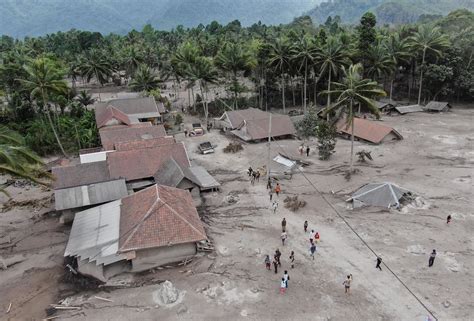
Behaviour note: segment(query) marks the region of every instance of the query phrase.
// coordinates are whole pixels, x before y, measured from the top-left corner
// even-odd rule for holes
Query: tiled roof
[[[259,109],[253,108],[247,108],[249,109],[240,110],[228,111],[226,112],[227,118],[230,124],[231,124],[231,128],[236,128],[245,120],[250,120],[262,118],[269,118],[268,113],[265,112]]]
[[[184,144],[181,142],[179,143],[168,144],[147,148],[142,148],[130,150],[117,151],[107,154],[107,163],[111,178],[124,178],[128,181],[130,180],[141,179],[151,177],[157,172],[166,161],[173,157],[180,166],[189,168],[190,164]]]
[[[111,106],[107,106],[103,111],[99,113],[96,110],[96,120],[97,128],[101,128],[107,125],[107,123],[115,119],[116,120],[121,124],[129,125],[132,123],[129,117],[124,113],[116,108]]]
[[[96,120],[98,128],[102,127],[105,123],[99,126],[104,118],[109,109],[112,107],[128,117],[130,123],[135,123],[139,121],[132,115],[141,115],[140,118],[155,117],[159,117],[160,115],[159,109],[153,97],[139,97],[137,98],[132,98],[116,99],[110,100],[106,102],[99,102],[94,105]]]
[[[100,137],[104,150],[114,150],[117,143],[131,142],[133,141],[146,140],[166,136],[166,132],[164,126],[162,125],[151,126],[151,124],[144,126],[138,124],[127,127],[114,129],[101,129],[99,132]]]
[[[119,252],[123,252],[151,248],[167,246],[185,243],[195,242],[207,239],[203,226],[193,202],[191,195],[188,191],[164,186],[155,185],[122,199],[120,222],[120,229]]]
[[[246,141],[256,140],[263,139],[268,137],[269,131],[269,126],[270,120],[269,113],[265,113],[265,118],[261,118],[244,120],[238,127],[237,129],[232,131],[233,134]],[[277,137],[281,136],[292,135],[296,133],[296,131],[290,117],[286,115],[281,115],[273,114],[271,120],[271,137]]]
[[[139,140],[127,142],[123,142],[117,143],[115,145],[115,150],[120,151],[124,151],[137,149],[150,148],[157,147],[163,145],[167,145],[176,143],[174,137],[170,136],[166,136],[164,137],[160,137],[156,138]]]
[[[451,106],[448,102],[430,101],[424,108],[425,110],[436,111],[445,111],[450,109],[451,107]]]
[[[402,139],[402,137],[397,131],[392,128],[388,126],[382,125],[377,122],[366,120],[368,119],[354,118],[354,136],[367,141],[377,144],[381,142],[386,136],[392,132],[400,139]],[[346,134],[351,135],[352,125],[348,127],[345,120],[341,119],[337,125],[338,131]]]
[[[105,161],[101,161],[99,162],[87,163],[68,166],[54,167],[53,166],[52,173],[55,179],[53,185],[54,189],[59,189],[87,185],[95,183],[104,182],[110,180],[108,168]]]

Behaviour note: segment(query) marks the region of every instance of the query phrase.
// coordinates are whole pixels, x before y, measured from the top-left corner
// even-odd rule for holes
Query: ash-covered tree
[[[324,160],[328,160],[333,153],[336,145],[336,138],[337,134],[336,127],[333,123],[325,121],[321,121],[316,127],[316,136],[318,140],[318,149],[319,159]]]
[[[359,60],[364,68],[366,71],[370,60],[368,49],[375,43],[376,39],[376,31],[375,27],[376,23],[376,18],[374,14],[370,12],[367,12],[361,17],[360,24],[357,28],[358,36],[358,44],[357,42],[358,56]]]
[[[316,111],[314,107],[310,107],[309,109],[308,107],[308,112],[304,116],[302,120],[297,123],[297,129],[299,136],[305,139],[316,136],[316,129],[318,125],[318,117]]]

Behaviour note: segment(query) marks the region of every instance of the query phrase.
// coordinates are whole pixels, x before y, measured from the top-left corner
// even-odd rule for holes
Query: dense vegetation
[[[300,106],[305,111],[312,105],[329,107],[327,117],[336,117],[344,109],[352,116],[362,105],[371,106],[375,97],[386,94],[393,99],[408,99],[422,103],[432,99],[472,101],[474,95],[473,62],[474,14],[466,10],[460,10],[438,19],[426,19],[423,23],[396,27],[376,27],[376,17],[370,13],[364,14],[356,28],[344,26],[336,19],[328,19],[325,24],[316,27],[308,17],[302,17],[287,25],[269,26],[259,23],[244,29],[238,20],[225,25],[214,22],[188,29],[180,27],[171,31],[159,31],[148,25],[139,32],[134,30],[123,36],[112,34],[105,36],[100,33],[74,30],[21,41],[5,36],[0,39],[0,89],[6,105],[2,121],[25,136],[28,144],[40,154],[76,152],[80,148],[92,147],[98,144],[93,114],[84,107],[92,102],[86,93],[77,93],[76,82],[90,82],[102,86],[115,83],[129,84],[130,89],[160,98],[159,88],[167,81],[186,86],[193,105],[192,109],[206,117],[219,114],[225,108],[259,107],[263,109]],[[361,93],[350,87],[351,78],[367,88]],[[227,94],[215,97],[215,87],[225,87]]]
[[[448,12],[463,8],[474,10],[474,2],[467,0],[399,0],[395,1],[391,0],[326,0],[306,13],[317,23],[324,23],[328,17],[337,17],[346,23],[356,23],[361,15],[368,11],[373,12],[376,16],[380,24],[399,24],[414,23],[420,19],[424,19],[443,16]]]

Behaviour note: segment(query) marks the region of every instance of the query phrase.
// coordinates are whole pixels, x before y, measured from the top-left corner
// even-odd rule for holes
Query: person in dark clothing
[[[188,131],[186,128],[184,131],[185,137],[189,136],[188,135]]]
[[[275,275],[276,274],[278,273],[278,263],[276,259],[274,258],[273,263]]]
[[[267,187],[265,188],[272,190],[272,187],[271,178],[268,178],[267,183]]]
[[[449,224],[450,223],[452,218],[451,215],[448,215],[447,218],[447,224]]]
[[[377,257],[376,264],[376,268],[378,268],[381,272],[382,270],[380,265],[382,261],[382,258],[381,257]]]
[[[282,228],[282,232],[285,232],[286,230],[286,220],[284,217],[281,223]]]
[[[308,146],[306,148],[306,152],[308,158],[310,151],[310,147]]]
[[[253,171],[252,167],[249,167],[248,170],[248,174],[249,178],[251,175],[252,177]]]
[[[278,248],[275,253],[275,258],[279,266],[281,266],[281,260],[280,262],[281,255],[281,253]]]
[[[283,278],[286,284],[285,283],[286,287],[287,289],[288,287],[288,282],[290,279],[290,277],[287,271],[285,269],[284,273]]]
[[[308,221],[305,221],[304,224],[304,231],[306,234],[308,226]]]
[[[294,267],[295,258],[294,251],[291,251],[290,257],[289,257],[291,264],[291,268],[295,268]]]
[[[431,254],[430,253],[429,263],[429,267],[432,267],[434,263],[436,255],[437,254],[435,249],[434,248]]]
[[[255,177],[257,182],[259,182],[260,174],[259,170],[258,172],[257,170]]]

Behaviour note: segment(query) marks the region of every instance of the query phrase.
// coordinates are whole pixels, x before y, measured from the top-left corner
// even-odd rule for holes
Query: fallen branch
[[[105,298],[97,296],[94,296],[94,298],[108,302],[112,302],[114,301],[106,298]]]
[[[11,311],[12,303],[11,301],[6,312],[7,314]]]
[[[71,306],[73,307],[65,306],[53,306],[54,309],[59,310],[79,310],[83,308],[81,307],[77,307]]]

